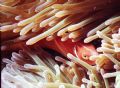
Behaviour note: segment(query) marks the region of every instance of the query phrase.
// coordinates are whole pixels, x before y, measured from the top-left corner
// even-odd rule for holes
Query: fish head
[[[90,64],[95,64],[95,61],[91,61],[90,58],[90,56],[94,55],[98,55],[98,54],[93,44],[87,44],[83,43],[79,42],[81,43],[77,43],[74,48],[74,52],[77,57]]]

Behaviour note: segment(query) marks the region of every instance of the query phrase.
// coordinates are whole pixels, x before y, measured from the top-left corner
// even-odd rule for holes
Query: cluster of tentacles
[[[0,0],[0,21],[1,43],[2,61],[7,64],[3,68],[1,72],[2,73],[1,77],[2,81],[2,88],[62,88],[120,88],[120,0],[102,0],[104,1],[98,0]],[[92,48],[85,47],[84,46],[85,43],[89,43],[96,47],[96,51],[98,54],[93,53],[88,56],[91,56],[87,59],[85,55],[84,61],[78,54],[81,54],[82,49],[84,49],[92,53]],[[68,45],[64,43],[66,41],[75,42],[76,46],[74,46],[73,49],[74,54],[64,49],[67,47],[66,49],[73,48]],[[50,48],[48,49],[58,50],[54,48],[58,47],[58,44],[60,49],[57,52],[43,48]],[[56,45],[50,45],[52,41],[56,41],[57,43],[56,47],[52,47]],[[78,48],[84,47],[80,49],[75,48],[82,42],[83,46],[79,46]],[[87,63],[88,59],[94,62],[94,64]],[[67,55],[64,57],[62,51],[66,51]],[[62,41],[58,41],[59,38]]]

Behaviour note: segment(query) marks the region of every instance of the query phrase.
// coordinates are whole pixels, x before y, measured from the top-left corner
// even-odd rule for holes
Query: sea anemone
[[[104,1],[96,0],[0,0],[0,21],[1,43],[1,50],[2,54],[3,68],[1,72],[2,73],[1,77],[2,81],[2,88],[28,88],[26,87],[33,88],[119,88],[120,84],[120,79],[119,81],[120,75],[120,5],[119,7],[120,0],[102,0]]]

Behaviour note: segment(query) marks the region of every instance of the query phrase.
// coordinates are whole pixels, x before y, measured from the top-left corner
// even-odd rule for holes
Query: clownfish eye
[[[88,60],[89,58],[89,56],[83,53],[82,56],[83,59]]]

